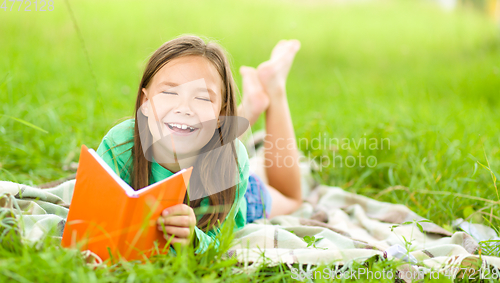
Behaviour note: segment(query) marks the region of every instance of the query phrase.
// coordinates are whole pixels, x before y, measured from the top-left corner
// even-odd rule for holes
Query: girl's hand
[[[172,244],[179,243],[183,245],[189,244],[191,240],[194,233],[194,228],[196,224],[196,218],[194,212],[192,208],[184,204],[180,204],[167,208],[163,210],[162,214],[158,219],[157,223],[158,225],[158,229],[164,233],[164,236],[167,241],[174,235],[170,243]]]

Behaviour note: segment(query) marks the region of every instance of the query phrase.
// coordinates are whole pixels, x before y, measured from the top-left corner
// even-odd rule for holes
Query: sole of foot
[[[270,60],[264,62],[259,65],[257,69],[258,76],[265,90],[272,100],[273,97],[278,97],[281,95],[285,95],[286,84],[286,80],[296,54],[300,48],[300,41],[296,40],[282,40],[273,48]]]
[[[240,74],[242,75],[243,87],[243,107],[247,118],[250,122],[252,124],[258,119],[259,115],[267,109],[269,105],[269,97],[265,91],[258,76],[257,70],[255,68],[244,66],[240,67]]]

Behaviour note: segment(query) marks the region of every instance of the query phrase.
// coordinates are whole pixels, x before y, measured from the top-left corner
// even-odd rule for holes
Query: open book
[[[156,222],[164,208],[183,203],[192,169],[192,167],[185,169],[166,179],[139,190],[135,191],[113,171],[95,151],[83,145],[81,151],[74,192],[63,234],[62,247],[78,247],[82,250],[90,250],[96,254],[104,260],[111,256],[116,257],[120,256],[128,260],[141,259],[155,254],[168,252],[168,248],[162,232],[158,230]]]

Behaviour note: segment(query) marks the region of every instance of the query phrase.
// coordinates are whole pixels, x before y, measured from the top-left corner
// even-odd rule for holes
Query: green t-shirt
[[[130,185],[130,166],[132,166],[132,151],[135,119],[129,119],[115,126],[107,133],[96,151],[111,168],[126,182]],[[241,141],[238,138],[235,147],[237,152],[239,171],[239,182],[237,186],[236,197],[231,211],[228,215],[234,215],[235,226],[235,230],[242,228],[246,223],[247,204],[244,197],[248,183],[249,171],[249,164],[247,151]],[[195,233],[198,240],[198,247],[197,252],[202,252],[206,250],[210,243],[214,241],[216,232],[211,230],[206,233],[197,227],[195,227]],[[151,171],[150,185],[169,177],[174,173],[163,167],[159,164],[153,161],[151,167]],[[208,208],[209,204],[209,200],[206,196],[200,203],[200,209]],[[196,220],[198,220],[204,215],[198,215]],[[236,210],[236,213],[232,213],[232,210]]]

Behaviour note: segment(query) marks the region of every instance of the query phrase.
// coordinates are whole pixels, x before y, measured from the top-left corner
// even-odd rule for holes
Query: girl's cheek
[[[209,103],[206,103],[206,105],[193,105],[195,107],[193,107],[199,118],[200,122],[204,122],[216,119],[217,117],[216,113],[218,113],[214,107],[212,106],[214,105],[207,105]]]
[[[151,110],[150,112],[153,112],[154,117],[156,121],[163,121],[167,115],[172,109],[174,105],[178,104],[176,97],[172,95],[166,94],[158,94],[152,97]]]

